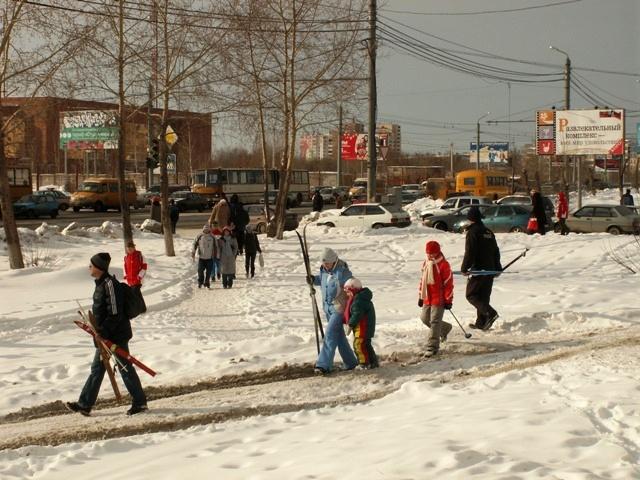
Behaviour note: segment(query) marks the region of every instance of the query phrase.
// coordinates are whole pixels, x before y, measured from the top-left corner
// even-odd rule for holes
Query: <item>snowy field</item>
[[[191,237],[176,237],[176,258],[165,257],[161,236],[136,232],[136,242],[150,265],[143,289],[149,312],[133,321],[132,353],[160,373],[154,378],[140,372],[144,387],[156,393],[148,413],[126,418],[126,405],[115,406],[106,380],[91,418],[57,412],[28,418],[28,414],[58,401],[76,401],[87,375],[94,349],[89,336],[74,325],[79,304],[89,308],[94,284],[87,271],[91,254],[107,250],[113,258],[111,272],[122,278],[123,245],[112,224],[67,236],[53,231],[21,231],[27,254],[39,260],[39,266],[10,272],[5,248],[0,249],[0,416],[0,479],[176,479],[352,479],[475,478],[498,479],[640,479],[640,312],[638,278],[613,261],[613,257],[640,254],[634,236],[497,234],[504,264],[528,248],[528,254],[495,282],[492,303],[501,314],[491,332],[477,332],[467,341],[451,316],[444,317],[455,326],[437,359],[419,360],[426,345],[427,330],[419,320],[417,289],[426,240],[438,240],[454,270],[459,269],[464,250],[464,236],[426,228],[417,223],[406,229],[360,230],[308,226],[307,235],[316,269],[323,247],[333,247],[372,292],[378,318],[374,343],[383,367],[373,371],[336,373],[323,378],[310,374],[316,352],[309,298],[297,237],[289,231],[282,242],[261,237],[266,267],[252,281],[244,278],[243,256],[238,259],[238,280],[230,291],[215,283],[211,291],[195,289],[195,267],[190,258]],[[475,312],[464,298],[465,280],[456,276],[453,311],[466,329]],[[216,389],[195,389],[184,395],[161,393],[230,375],[238,375],[239,384]],[[257,384],[242,381],[263,370],[286,373],[284,378]],[[617,203],[616,189],[601,194],[596,200]],[[418,212],[424,204],[407,208]]]

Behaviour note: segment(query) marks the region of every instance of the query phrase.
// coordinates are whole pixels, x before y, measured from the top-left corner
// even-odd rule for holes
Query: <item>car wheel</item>
[[[78,212],[80,211],[80,207],[75,207],[74,205],[73,210],[73,211],[77,213]]]
[[[204,209],[202,206],[199,206],[197,210],[199,213],[202,213]]]
[[[622,229],[621,231],[620,227],[614,226],[610,226],[607,230],[607,232],[613,235],[618,235],[622,233]]]
[[[256,227],[256,231],[261,234],[266,233],[267,227],[266,223],[259,223]]]
[[[374,229],[379,229],[384,227],[384,225],[377,223],[375,224],[373,224],[372,227]]]
[[[32,219],[37,218],[36,212],[33,210],[29,210],[27,213],[27,217]]]
[[[436,222],[433,227],[436,229],[444,231],[446,231],[448,230],[447,225],[445,222]]]
[[[335,224],[331,222],[327,222],[323,224],[325,226],[331,228],[335,228]]]
[[[65,203],[64,203],[59,206],[59,210],[64,211],[66,211],[69,207],[69,205]]]
[[[58,210],[56,209],[57,210],[52,210],[50,214],[50,216],[53,220],[54,219],[58,216]]]
[[[99,212],[103,211],[103,204],[100,202],[96,202],[94,205],[94,212]]]
[[[524,229],[520,226],[514,226],[508,231],[514,233],[517,233],[524,232]]]

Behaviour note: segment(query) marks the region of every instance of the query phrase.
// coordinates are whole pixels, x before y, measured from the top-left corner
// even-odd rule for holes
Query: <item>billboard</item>
[[[344,133],[342,137],[341,146],[342,160],[366,160],[368,157],[368,134],[356,133]]]
[[[480,142],[480,163],[499,164],[506,164],[509,157],[509,143],[505,142],[499,143],[490,143]],[[470,161],[476,161],[477,155],[477,151],[476,142],[470,142]]]
[[[537,155],[555,155],[556,151],[555,128],[555,110],[545,110],[536,112],[536,149]]]
[[[555,111],[555,143],[557,155],[622,155],[624,151],[624,109],[608,109],[606,110],[573,110]]]
[[[102,111],[98,110],[90,111],[68,111],[60,113],[60,127],[59,146],[63,149],[91,150],[116,149],[118,142],[118,131],[117,112],[113,110]]]

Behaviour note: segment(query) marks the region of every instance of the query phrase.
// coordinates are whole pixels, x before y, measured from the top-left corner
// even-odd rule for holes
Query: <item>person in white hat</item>
[[[323,309],[328,321],[322,347],[315,366],[315,372],[325,374],[331,372],[336,349],[338,349],[346,370],[350,370],[358,366],[358,361],[346,337],[343,326],[344,320],[344,304],[346,300],[343,288],[346,281],[351,278],[352,274],[346,262],[338,258],[338,254],[330,248],[325,248],[322,255],[320,271],[318,276],[312,276],[307,280],[321,287],[323,302]]]

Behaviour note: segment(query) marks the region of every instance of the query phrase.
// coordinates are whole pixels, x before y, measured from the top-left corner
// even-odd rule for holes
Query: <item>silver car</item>
[[[595,204],[584,206],[572,212],[568,217],[566,222],[571,232],[593,233],[594,232],[607,232],[616,235],[623,233],[632,233],[636,234],[640,233],[640,216],[633,210],[626,206],[606,204]]]

